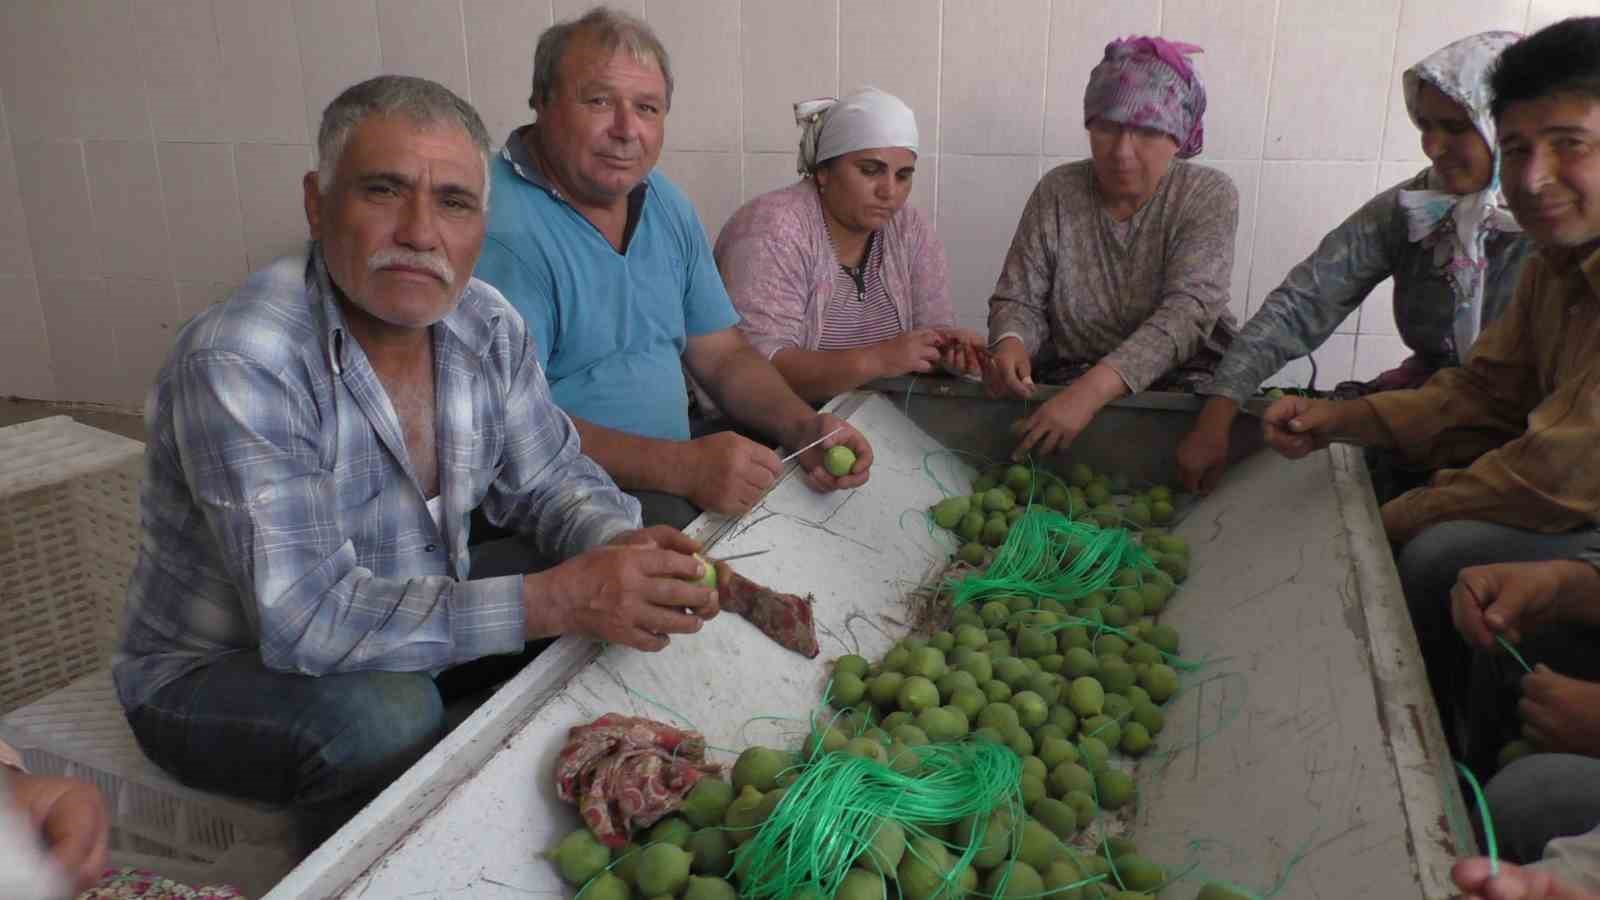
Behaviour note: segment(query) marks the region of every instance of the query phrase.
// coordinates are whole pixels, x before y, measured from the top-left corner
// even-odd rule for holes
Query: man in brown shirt
[[[1287,397],[1271,406],[1262,420],[1267,442],[1292,459],[1336,441],[1394,449],[1419,466],[1442,469],[1430,482],[1383,505],[1383,520],[1390,539],[1400,546],[1398,568],[1442,713],[1449,709],[1448,685],[1460,685],[1468,651],[1452,633],[1447,596],[1461,568],[1488,563],[1577,557],[1600,546],[1594,522],[1600,517],[1600,254],[1600,18],[1566,19],[1505,50],[1491,79],[1505,193],[1518,221],[1540,249],[1525,264],[1515,298],[1504,317],[1484,331],[1463,367],[1443,370],[1417,390],[1391,392],[1345,403]]]

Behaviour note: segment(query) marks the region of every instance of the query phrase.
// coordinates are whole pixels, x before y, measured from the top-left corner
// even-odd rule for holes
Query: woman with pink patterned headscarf
[[[1203,149],[1205,90],[1188,57],[1201,48],[1156,37],[1132,37],[1111,42],[1091,74],[1083,102],[1092,158],[1058,167],[1044,176],[1026,205],[989,305],[989,336],[992,360],[984,373],[992,394],[1030,398],[1038,381],[1067,385],[1014,426],[1022,437],[1014,455],[1048,454],[1068,445],[1113,398],[1147,389],[1187,389],[1204,380],[1235,331],[1228,305],[1238,207],[1237,190],[1222,172],[1186,161]]]

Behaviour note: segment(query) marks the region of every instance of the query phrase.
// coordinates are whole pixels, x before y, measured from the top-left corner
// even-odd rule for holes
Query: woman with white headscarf
[[[1354,395],[1420,386],[1434,370],[1459,365],[1481,329],[1509,306],[1520,266],[1533,245],[1522,236],[1500,193],[1495,125],[1490,112],[1489,71],[1502,50],[1520,37],[1512,32],[1484,32],[1453,42],[1407,70],[1402,78],[1406,105],[1431,166],[1374,197],[1324,238],[1314,253],[1296,266],[1264,301],[1232,344],[1203,393],[1211,395],[1192,430],[1177,448],[1180,472],[1189,491],[1209,492],[1228,464],[1229,427],[1243,402],[1286,363],[1318,348],[1381,281],[1393,277],[1394,320],[1401,338],[1413,354],[1399,367],[1366,384],[1341,385],[1339,392]]]
[[[868,86],[842,98],[796,103],[796,122],[802,126],[797,183],[752,199],[722,229],[713,253],[741,320],[739,327],[757,350],[768,356],[801,396],[817,403],[877,378],[944,369],[980,372],[981,338],[956,329],[948,293],[946,257],[930,222],[908,203],[917,158],[918,132],[913,112],[895,96]]]

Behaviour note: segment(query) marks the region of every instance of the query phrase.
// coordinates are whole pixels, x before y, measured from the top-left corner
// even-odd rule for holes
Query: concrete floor
[[[55,403],[0,396],[0,428],[55,415],[67,415],[82,423],[141,441],[145,441],[145,431],[142,416],[137,413],[96,404]]]

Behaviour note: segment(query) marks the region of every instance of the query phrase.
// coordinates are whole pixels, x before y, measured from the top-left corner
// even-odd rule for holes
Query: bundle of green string
[[[1154,571],[1155,567],[1149,555],[1127,530],[1116,528],[1106,529],[1087,522],[1075,521],[1047,507],[1032,505],[1013,525],[986,569],[946,582],[953,606],[1001,597],[1022,596],[1035,599],[1053,598],[1065,604],[1108,587],[1117,571],[1125,567],[1140,571]]]
[[[992,810],[1007,805],[1021,818],[1020,759],[1006,747],[988,742],[972,741],[911,747],[921,763],[914,774],[903,774],[877,761],[835,752],[820,755],[800,771],[760,831],[737,852],[736,869],[742,873],[741,896],[748,898],[787,898],[808,887],[832,897],[855,861],[870,847],[883,822],[898,822],[910,836],[925,833],[924,826],[938,826],[976,815],[979,824],[949,877],[953,880],[983,845],[983,826]]]

